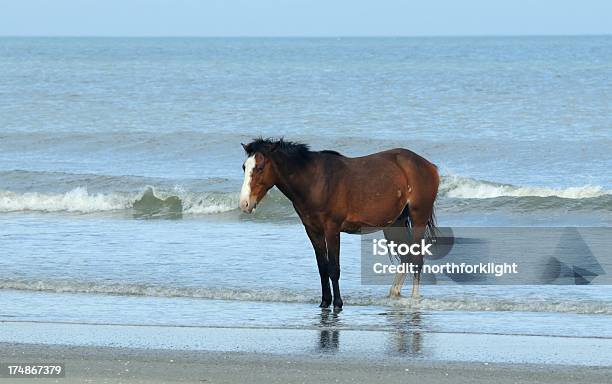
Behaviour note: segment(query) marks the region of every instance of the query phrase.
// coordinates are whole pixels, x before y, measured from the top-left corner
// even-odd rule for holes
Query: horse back
[[[330,202],[329,206],[333,208],[338,217],[342,217],[346,227],[370,226],[375,227],[385,226],[394,222],[408,204],[415,200],[425,200],[423,196],[435,196],[437,192],[437,173],[435,165],[413,152],[406,149],[397,148],[360,157],[350,158],[342,156],[327,159],[325,169]]]

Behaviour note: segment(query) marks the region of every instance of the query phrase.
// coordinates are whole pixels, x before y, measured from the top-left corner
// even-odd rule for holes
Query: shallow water
[[[399,146],[410,148],[437,163],[443,176],[436,212],[441,226],[610,226],[612,222],[612,125],[610,107],[612,37],[522,38],[258,39],[174,39],[0,38],[0,173],[0,299],[14,304],[1,306],[0,319],[109,323],[231,325],[238,321],[255,326],[311,328],[317,321],[318,275],[311,247],[288,200],[273,190],[254,215],[243,215],[236,210],[244,157],[240,144],[256,136],[281,136],[310,143],[314,149],[334,149],[351,156]],[[377,313],[423,313],[431,327],[447,331],[550,335],[560,333],[581,337],[611,336],[612,294],[607,286],[582,287],[424,286],[422,301],[386,299],[387,287],[360,285],[359,237],[342,236],[342,285],[346,306],[342,326],[352,329],[389,327],[394,319]],[[157,317],[149,315],[152,308],[160,308]],[[61,312],[50,303],[63,302]],[[206,308],[203,314],[186,308]]]

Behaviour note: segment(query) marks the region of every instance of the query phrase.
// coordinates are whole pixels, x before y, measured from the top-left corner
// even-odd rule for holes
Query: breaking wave
[[[176,217],[184,215],[203,215],[218,214],[233,211],[238,212],[239,186],[228,185],[227,180],[206,180],[197,185],[188,185],[187,189],[171,185],[173,180],[147,180],[155,183],[156,187],[150,186],[142,187],[142,180],[134,177],[122,177],[114,178],[98,176],[87,180],[94,180],[94,189],[100,189],[102,185],[111,187],[111,191],[92,192],[85,186],[77,186],[68,191],[40,192],[17,192],[9,190],[0,190],[0,212],[16,212],[25,211],[86,213],[124,211],[128,211],[139,217]],[[550,209],[599,211],[612,211],[612,192],[599,186],[587,186],[563,188],[552,188],[532,186],[519,186],[450,175],[442,178],[437,206],[443,211],[452,211],[511,209],[516,212]],[[273,189],[259,207],[253,219],[281,219],[295,216],[291,203],[279,192]],[[82,176],[73,180],[62,174],[62,181],[69,179],[71,185],[83,181]],[[200,192],[200,188],[209,189],[221,187],[222,191]],[[134,192],[122,192],[124,186]],[[53,180],[46,182],[47,187]],[[42,176],[36,175],[37,180]]]
[[[318,303],[318,293],[301,293],[280,289],[260,290],[244,289],[181,287],[169,287],[135,284],[62,281],[52,280],[48,281],[38,280],[33,281],[19,280],[0,280],[0,289],[5,289],[62,293],[79,293],[136,296],[193,298],[202,299],[294,303]],[[612,314],[612,303],[608,302],[563,301],[541,300],[519,301],[494,299],[452,298],[443,299],[435,298],[424,298],[416,299],[408,298],[392,299],[387,297],[375,296],[356,297],[343,296],[345,304],[360,306],[386,306],[418,310],[433,311],[465,311],[480,312],[493,311],[566,313],[589,314]]]
[[[48,193],[30,192],[18,193],[10,191],[0,191],[0,212],[36,211],[49,212],[70,212],[85,213],[133,210],[135,214],[150,215],[167,213],[186,214],[210,214],[226,212],[236,209],[238,205],[238,193],[180,193],[176,194],[156,191],[153,187],[147,187],[144,192],[134,193],[113,192],[109,193],[91,193],[84,187],[78,187],[64,193]]]
[[[451,198],[474,199],[485,199],[503,197],[556,197],[566,199],[588,199],[612,195],[612,191],[606,190],[598,186],[592,186],[572,187],[560,189],[542,187],[518,186],[498,183],[457,176],[446,176],[442,178],[440,189],[441,195]]]
[[[85,187],[79,187],[65,193],[48,194],[35,192],[16,193],[9,191],[0,191],[0,211],[4,212],[25,211],[38,211],[55,212],[59,211],[76,212],[84,212],[109,211],[123,209],[129,206],[130,200],[129,196],[117,194],[90,194]]]

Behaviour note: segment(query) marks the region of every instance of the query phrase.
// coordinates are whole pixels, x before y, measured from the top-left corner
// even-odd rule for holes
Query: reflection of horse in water
[[[320,325],[322,329],[320,330],[319,341],[317,348],[318,352],[331,353],[336,353],[339,349],[339,337],[340,331],[335,328],[338,324],[339,320],[338,313],[327,310],[321,310],[321,316]],[[332,329],[325,329],[330,328]]]
[[[389,341],[385,346],[391,355],[398,355],[396,354],[418,357],[422,356],[423,343],[422,320],[420,312],[416,312],[408,313],[399,311],[385,314],[389,323],[391,324],[392,329],[389,333]],[[340,349],[340,334],[341,330],[339,329],[341,313],[335,311],[321,310],[321,317],[317,325],[320,329],[315,350],[321,353],[337,353]]]
[[[422,326],[422,320],[420,312],[415,312],[410,313],[398,312],[388,313],[387,317],[395,330],[390,337],[391,337],[391,344],[390,349],[392,353],[397,353],[417,357],[422,356],[423,339]]]
[[[360,157],[350,158],[333,151],[310,151],[308,145],[280,140],[258,139],[243,146],[248,157],[244,163],[244,180],[240,196],[240,208],[246,212],[252,212],[271,187],[275,186],[291,201],[303,224],[316,254],[322,289],[321,307],[328,307],[332,302],[331,280],[334,308],[341,308],[343,304],[339,289],[340,267],[340,232],[357,233],[366,228],[383,228],[393,225],[406,227],[406,236],[411,235],[414,242],[421,241],[427,230],[434,231],[434,213],[433,208],[439,185],[439,178],[436,166],[420,156],[406,149],[398,148]],[[414,277],[412,295],[417,297],[421,268],[423,261],[422,256],[415,263],[418,267]],[[398,274],[389,295],[399,296],[406,274]],[[408,224],[412,225],[412,231],[408,231]]]

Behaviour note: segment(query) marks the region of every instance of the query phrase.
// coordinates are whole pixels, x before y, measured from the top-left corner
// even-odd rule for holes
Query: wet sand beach
[[[607,337],[573,337],[558,335],[531,335],[425,331],[411,326],[401,331],[360,330],[329,326],[323,328],[297,329],[254,327],[165,326],[146,326],[135,324],[98,324],[34,321],[2,321],[0,325],[0,363],[65,363],[65,377],[44,381],[63,383],[101,382],[106,383],[214,383],[235,382],[274,383],[366,382],[475,383],[576,383],[607,383],[612,371],[612,339]],[[19,383],[26,383],[29,379],[19,379]]]
[[[40,361],[43,356],[66,362],[66,377],[44,381],[63,383],[172,383],[234,383],[238,382],[265,383],[309,383],[332,382],[338,383],[383,382],[456,383],[574,383],[606,383],[612,373],[611,367],[597,367],[469,362],[455,362],[402,359],[376,360],[325,355],[296,355],[270,354],[234,352],[182,351],[97,347],[86,347],[13,344],[1,344],[3,360]],[[40,379],[19,379],[19,383],[40,382]]]

